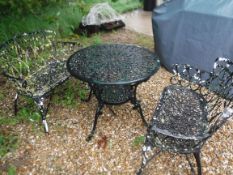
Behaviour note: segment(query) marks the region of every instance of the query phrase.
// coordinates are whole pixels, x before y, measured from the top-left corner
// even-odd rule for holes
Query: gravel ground
[[[97,103],[96,99],[93,97],[89,103],[82,102],[77,108],[64,108],[56,104],[50,106],[48,121],[50,128],[50,135],[45,135],[39,123],[35,128],[32,124],[20,124],[13,128],[4,125],[4,129],[9,132],[18,133],[20,140],[20,144],[18,149],[14,152],[8,153],[5,157],[0,160],[0,174],[6,174],[6,168],[10,163],[17,167],[17,174],[62,175],[71,175],[122,174],[134,174],[140,165],[141,159],[141,145],[137,145],[133,144],[136,137],[144,135],[146,129],[142,124],[139,113],[132,109],[132,105],[128,103],[118,106],[111,107],[117,115],[113,115],[109,109],[105,107],[97,125],[97,131],[94,138],[89,143],[85,140],[91,128]],[[230,121],[216,134],[210,139],[203,148],[202,153],[203,175],[233,175],[233,136],[232,132],[233,128],[233,122]],[[141,101],[142,106],[146,120],[150,120],[163,88],[168,85],[171,74],[162,68],[146,82],[139,85],[138,92],[138,97]],[[157,158],[150,162],[149,166],[145,169],[144,174],[153,175],[178,175],[191,174],[189,165],[184,156],[167,153],[163,153]],[[142,35],[123,29],[113,32],[100,35],[104,42],[132,43],[140,45],[153,50],[153,41],[152,37]],[[11,104],[7,104],[9,109]]]

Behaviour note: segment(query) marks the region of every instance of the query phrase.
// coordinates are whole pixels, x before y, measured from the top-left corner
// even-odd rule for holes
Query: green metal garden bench
[[[17,106],[19,95],[25,96],[29,98],[33,99],[38,108],[40,112],[45,131],[48,132],[48,125],[46,121],[46,117],[50,103],[50,101],[54,88],[56,87],[68,79],[70,75],[67,70],[66,65],[66,59],[71,55],[76,44],[75,42],[59,42],[56,38],[56,32],[47,30],[45,31],[40,31],[29,33],[25,33],[14,36],[13,38],[7,41],[0,46],[0,61],[2,74],[10,80],[14,86],[16,93],[14,100],[14,111],[16,116],[18,110]]]

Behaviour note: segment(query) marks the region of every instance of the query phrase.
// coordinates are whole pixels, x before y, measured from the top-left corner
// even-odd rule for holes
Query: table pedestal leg
[[[134,105],[133,109],[137,109],[140,115],[144,125],[147,127],[148,127],[148,123],[146,121],[144,117],[140,103],[139,99],[138,101],[136,97],[136,92],[137,86],[136,86],[131,88],[133,88],[133,94],[131,99],[131,103]]]
[[[92,138],[94,134],[96,129],[97,121],[99,117],[102,113],[101,111],[104,105],[103,103],[99,102],[98,105],[95,115],[93,126],[91,132],[88,136],[86,140],[86,141],[90,141]]]
[[[140,101],[136,100],[135,101],[131,103],[134,105],[133,109],[137,109],[140,115],[144,125],[145,125],[147,128],[148,124],[145,119],[144,117],[140,103]]]

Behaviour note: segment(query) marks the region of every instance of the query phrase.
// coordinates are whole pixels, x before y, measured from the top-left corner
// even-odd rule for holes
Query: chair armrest
[[[16,83],[20,83],[20,86],[26,88],[27,84],[27,81],[21,77],[16,77],[9,74],[5,71],[2,72],[3,76],[7,77],[8,79]]]

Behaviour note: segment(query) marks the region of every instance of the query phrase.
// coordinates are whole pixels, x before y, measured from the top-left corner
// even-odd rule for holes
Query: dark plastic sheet
[[[156,49],[163,65],[169,70],[171,71],[171,66],[175,63],[184,64],[186,63],[205,71],[212,71],[214,60],[218,57],[226,57],[233,60],[233,0],[171,0],[154,9],[152,16],[152,23]]]

